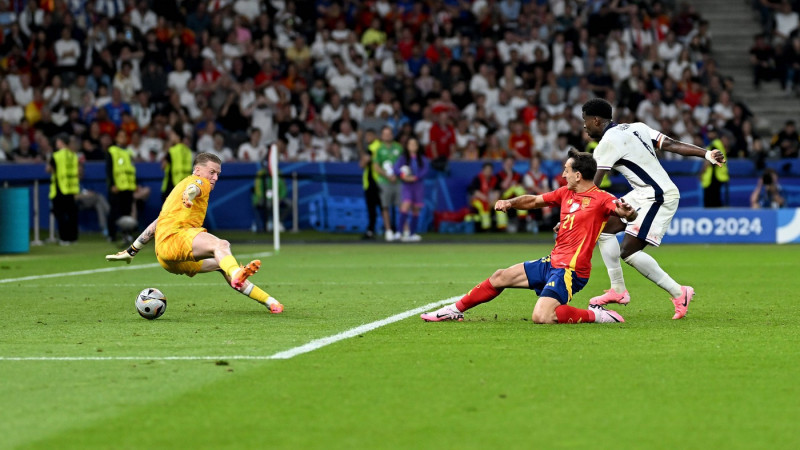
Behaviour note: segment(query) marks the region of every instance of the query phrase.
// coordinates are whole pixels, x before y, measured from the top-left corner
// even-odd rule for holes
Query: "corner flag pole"
[[[272,219],[273,227],[274,249],[276,255],[280,250],[280,227],[279,200],[278,196],[279,192],[278,185],[279,187],[278,156],[278,146],[274,143],[270,146],[269,155],[269,167],[272,183],[271,189],[272,191],[272,211],[273,215]]]

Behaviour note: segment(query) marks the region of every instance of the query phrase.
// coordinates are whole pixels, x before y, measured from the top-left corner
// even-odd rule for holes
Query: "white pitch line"
[[[0,279],[0,284],[34,280],[72,276],[79,275],[85,275],[122,270],[133,270],[160,267],[160,264],[155,263],[130,266],[119,266],[85,270],[81,271],[55,273],[14,278],[4,279]],[[264,253],[240,255],[243,257],[264,257],[271,256],[273,252],[268,252]]]
[[[50,357],[46,356],[26,357],[8,357],[0,356],[0,361],[104,361],[151,360],[155,361],[230,360],[258,360],[289,359],[302,354],[314,351],[331,344],[360,335],[424,312],[438,308],[448,303],[452,303],[461,298],[461,295],[441,300],[376,321],[353,328],[337,334],[311,341],[303,345],[267,356],[263,355],[204,356],[158,356],[154,357],[140,356],[78,356]]]

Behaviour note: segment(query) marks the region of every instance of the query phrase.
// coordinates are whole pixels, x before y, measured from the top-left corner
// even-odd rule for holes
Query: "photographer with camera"
[[[778,182],[778,175],[773,169],[767,168],[758,182],[750,198],[751,208],[755,209],[764,208],[780,208],[785,206],[785,199],[783,196],[782,188]]]

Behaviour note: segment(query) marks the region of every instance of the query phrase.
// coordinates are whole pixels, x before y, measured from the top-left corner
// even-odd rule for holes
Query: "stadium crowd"
[[[0,159],[20,163],[45,161],[54,152],[54,137],[63,133],[77,137],[84,160],[102,160],[122,130],[136,161],[160,161],[167,150],[170,130],[180,128],[194,150],[215,153],[224,160],[259,161],[266,156],[268,143],[279,142],[282,160],[313,161],[355,161],[365,148],[364,131],[390,125],[401,146],[414,135],[432,159],[528,159],[536,152],[545,160],[563,160],[570,147],[588,148],[580,119],[580,105],[596,95],[613,103],[618,121],[641,121],[678,139],[706,147],[714,138],[714,129],[729,137],[728,157],[756,158],[798,156],[797,131],[789,124],[770,141],[758,135],[746,105],[735,100],[732,80],[719,72],[712,56],[712,35],[708,25],[688,3],[599,0],[577,1],[561,0],[299,1],[213,0],[209,1],[87,0],[6,0],[0,46]],[[796,15],[792,29],[782,17],[786,2],[765,23],[782,35],[787,51],[798,45]],[[791,86],[797,76],[798,53],[781,80]]]

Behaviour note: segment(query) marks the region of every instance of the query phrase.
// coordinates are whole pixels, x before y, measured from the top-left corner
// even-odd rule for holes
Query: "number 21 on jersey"
[[[563,222],[561,228],[566,230],[568,226],[570,231],[573,228],[575,216],[574,214],[567,214],[564,218],[562,222]]]

